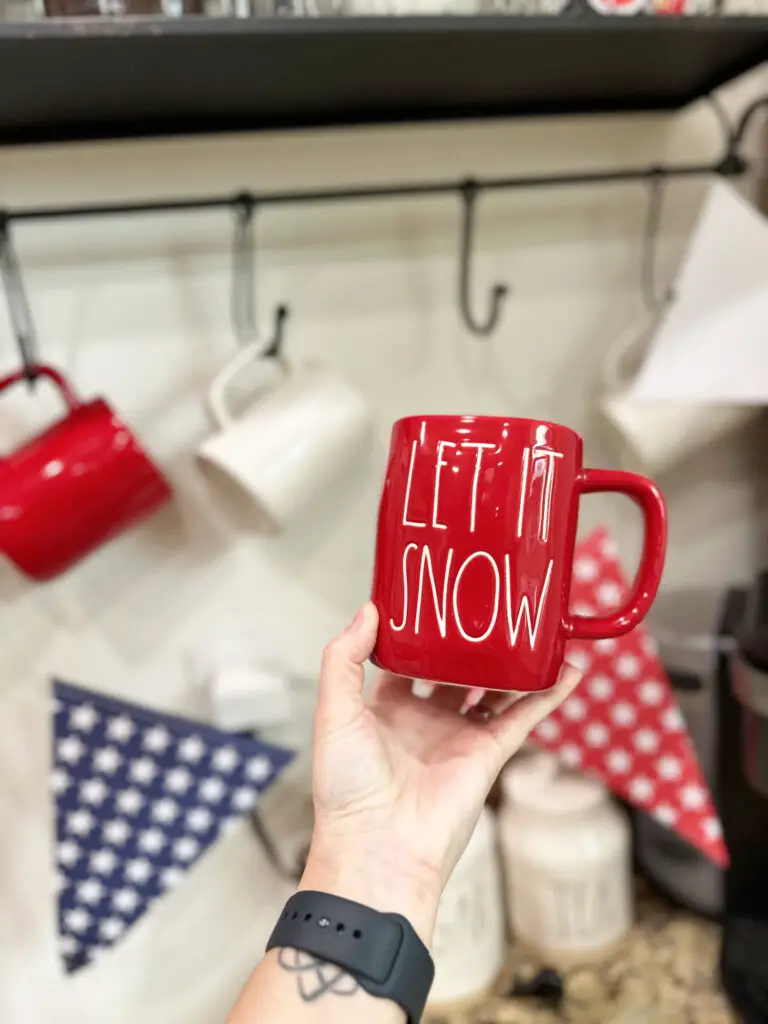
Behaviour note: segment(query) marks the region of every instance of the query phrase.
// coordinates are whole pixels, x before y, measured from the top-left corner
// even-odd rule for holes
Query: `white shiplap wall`
[[[107,394],[167,468],[179,491],[177,506],[51,587],[34,590],[4,571],[0,612],[0,1015],[1,1024],[134,1024],[201,1024],[221,1017],[258,954],[283,894],[247,833],[229,838],[100,965],[64,982],[55,963],[49,856],[50,814],[45,786],[48,743],[46,680],[50,673],[180,710],[196,707],[188,669],[196,649],[245,633],[254,650],[311,679],[324,641],[349,617],[368,590],[376,502],[386,435],[392,419],[407,412],[478,411],[540,416],[565,421],[585,433],[588,461],[606,465],[610,457],[595,417],[595,386],[601,358],[615,333],[641,313],[638,282],[646,193],[640,185],[487,195],[480,200],[476,285],[479,302],[493,280],[513,285],[498,334],[482,342],[462,330],[455,297],[459,205],[456,197],[263,211],[259,219],[259,300],[263,311],[286,299],[292,307],[287,346],[291,357],[318,356],[348,375],[367,393],[381,428],[375,457],[310,519],[275,542],[234,535],[194,475],[188,452],[208,428],[201,401],[206,382],[235,348],[228,316],[230,222],[224,213],[26,225],[16,235],[46,358],[68,371],[83,394]],[[713,159],[719,151],[718,122],[704,103],[678,115],[508,122],[194,139],[0,151],[0,201],[12,205],[207,193],[528,172]],[[664,482],[671,508],[671,545],[666,584],[708,582],[745,577],[765,552],[765,515],[747,437],[698,458]],[[660,279],[670,281],[707,183],[681,180],[668,188],[659,253]],[[616,531],[628,561],[635,556],[638,531],[634,513],[620,501],[595,497],[584,504],[584,528],[603,519]],[[54,401],[27,398],[22,389],[2,401],[2,446],[53,411]],[[764,71],[723,91],[723,102],[734,111],[768,84]],[[0,313],[0,370],[14,364],[8,325]]]

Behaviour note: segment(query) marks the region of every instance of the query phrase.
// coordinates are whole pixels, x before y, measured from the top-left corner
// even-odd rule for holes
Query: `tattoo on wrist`
[[[357,992],[359,987],[358,982],[337,965],[325,962],[306,952],[289,948],[281,948],[278,952],[278,963],[283,970],[296,976],[298,993],[303,1002],[308,1003],[314,1002],[326,995],[351,996]]]

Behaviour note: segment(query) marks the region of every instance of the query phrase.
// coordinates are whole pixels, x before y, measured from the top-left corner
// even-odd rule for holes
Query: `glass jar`
[[[541,754],[507,767],[503,777],[504,800],[500,814],[500,834],[505,866],[508,912],[515,938],[552,962],[569,962],[599,958],[625,935],[632,923],[632,889],[629,823],[602,783],[553,768],[550,755]]]

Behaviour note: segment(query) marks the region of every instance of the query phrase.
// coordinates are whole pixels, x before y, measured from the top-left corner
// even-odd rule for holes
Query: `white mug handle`
[[[626,376],[621,369],[621,365],[634,349],[648,340],[648,336],[660,321],[668,305],[665,303],[651,313],[647,313],[640,321],[634,321],[625,328],[611,344],[604,358],[601,369],[601,390],[603,394],[612,395],[624,389],[628,383]]]
[[[218,428],[222,430],[233,425],[234,419],[228,407],[226,397],[227,390],[232,381],[253,361],[263,358],[272,362],[274,357],[264,357],[264,341],[262,340],[248,344],[241,348],[234,357],[216,376],[210,384],[207,395],[207,402],[209,410]],[[283,373],[287,374],[287,368],[282,360],[278,360]]]

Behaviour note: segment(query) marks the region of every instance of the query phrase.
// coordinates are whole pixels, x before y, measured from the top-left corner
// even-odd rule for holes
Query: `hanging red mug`
[[[69,409],[63,418],[7,456],[0,458],[0,551],[26,575],[38,581],[49,580],[65,572],[90,553],[161,508],[171,498],[171,487],[137,442],[129,430],[103,399],[81,402],[63,376],[50,366],[37,366],[34,372],[55,384]],[[0,378],[0,393],[25,378],[22,370]]]

